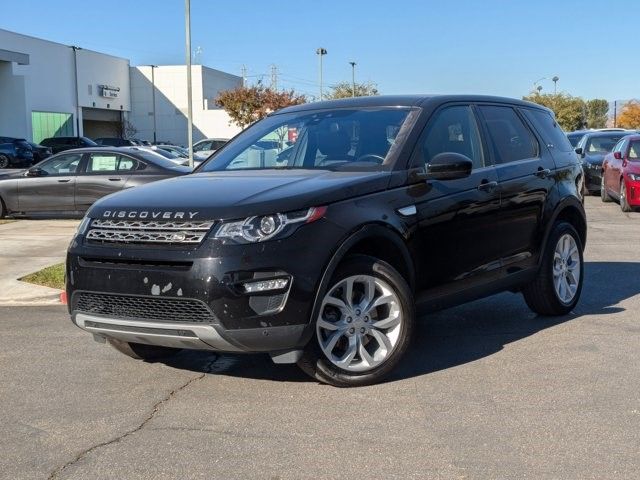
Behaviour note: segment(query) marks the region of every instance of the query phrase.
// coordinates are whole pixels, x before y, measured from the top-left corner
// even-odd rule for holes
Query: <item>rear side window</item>
[[[485,120],[489,136],[489,142],[493,150],[496,161],[496,163],[501,164],[537,157],[539,150],[537,141],[531,132],[522,121],[513,108],[505,106],[480,106],[479,108]]]
[[[103,153],[95,154],[96,153],[90,155],[89,161],[87,165],[87,173],[106,173],[120,171],[131,171],[137,169],[137,161],[131,158],[111,153]]]
[[[527,119],[531,122],[542,137],[547,145],[551,146],[557,150],[563,152],[573,152],[573,147],[570,141],[550,113],[542,110],[522,109]]]
[[[469,106],[452,106],[439,111],[427,127],[426,135],[422,144],[423,161],[428,164],[435,155],[446,152],[452,152],[465,155],[473,161],[474,168],[482,168],[485,164],[480,138],[474,114]]]

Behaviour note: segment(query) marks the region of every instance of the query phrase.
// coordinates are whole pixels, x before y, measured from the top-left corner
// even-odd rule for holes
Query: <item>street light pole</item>
[[[77,51],[82,49],[81,47],[75,46],[69,46],[72,48],[73,52],[75,83],[74,81],[75,86],[76,114],[75,113],[76,121],[76,136],[80,137],[80,121],[79,123],[80,113],[79,97],[78,86],[78,79],[77,56]]]
[[[327,50],[321,47],[316,50],[316,54],[319,55],[319,96],[321,102],[323,98],[323,56],[327,54]]]
[[[152,72],[152,93],[153,115],[153,143],[156,144],[157,142],[157,134],[156,113],[156,108],[155,85],[155,80],[154,71],[157,65],[150,65]]]
[[[191,62],[191,34],[190,11],[190,0],[185,0],[186,47],[187,80],[188,122],[187,121],[188,131],[188,145],[189,159],[188,159],[190,168],[193,169],[194,165],[193,156],[193,138],[192,107],[192,103]]]
[[[356,62],[352,61],[350,62],[349,62],[352,68],[352,97],[355,97],[356,95],[355,74],[355,70]]]

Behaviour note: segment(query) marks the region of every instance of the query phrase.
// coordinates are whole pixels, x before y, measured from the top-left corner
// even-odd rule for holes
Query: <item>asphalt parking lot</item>
[[[586,254],[586,281],[581,302],[573,314],[562,318],[539,318],[530,312],[519,295],[507,293],[422,318],[419,334],[401,369],[386,384],[347,390],[321,385],[307,378],[293,366],[274,366],[266,356],[240,356],[185,352],[168,364],[136,362],[99,343],[72,325],[63,306],[0,307],[0,426],[0,478],[104,479],[181,478],[259,479],[336,478],[512,479],[640,479],[640,314],[640,213],[623,214],[616,204],[602,204],[598,198],[588,197],[589,236]]]

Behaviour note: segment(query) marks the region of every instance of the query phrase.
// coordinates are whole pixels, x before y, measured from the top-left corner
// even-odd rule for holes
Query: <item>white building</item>
[[[154,116],[157,140],[187,145],[187,86],[185,66],[131,67],[129,60],[80,48],[76,48],[0,29],[0,136],[18,137],[37,142],[47,137],[83,135],[92,138],[126,136],[126,120],[138,131],[132,137],[148,140],[154,140]],[[228,114],[215,106],[214,100],[220,91],[237,87],[243,83],[240,77],[202,66],[192,66],[193,124],[194,141],[207,137],[229,138],[239,132],[239,127],[230,124]]]
[[[0,29],[0,135],[19,137],[38,142],[45,137],[83,135],[90,137],[116,136],[124,113],[130,111],[129,76],[129,60],[84,49],[75,49],[69,46]]]
[[[184,64],[175,66],[143,66],[131,67],[131,113],[128,118],[137,131],[136,135],[140,138],[154,140],[154,117],[156,139],[183,145],[187,144],[187,73]],[[193,137],[194,142],[204,138],[230,138],[241,130],[234,124],[230,124],[230,119],[226,112],[215,105],[215,99],[221,91],[238,87],[243,83],[241,77],[199,65],[193,65],[192,72]]]

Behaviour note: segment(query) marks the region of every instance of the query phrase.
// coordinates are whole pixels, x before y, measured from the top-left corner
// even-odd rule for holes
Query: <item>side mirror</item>
[[[26,171],[26,176],[31,177],[37,177],[46,176],[48,173],[44,170],[40,168],[36,167],[30,169]]]
[[[582,148],[576,148],[575,151],[575,153],[581,156],[583,156],[584,153]]]
[[[621,152],[617,151],[616,153],[615,151],[613,155],[615,159],[620,160],[622,159],[622,155]]]
[[[473,166],[472,160],[466,156],[458,153],[450,152],[444,152],[434,156],[426,167],[426,173],[424,177],[427,180],[450,180],[468,177],[471,173]]]

